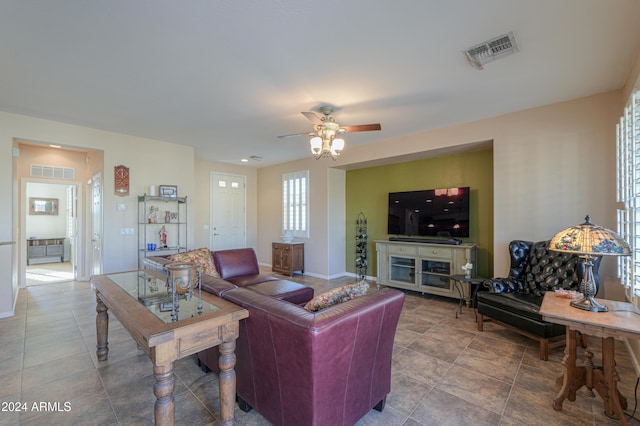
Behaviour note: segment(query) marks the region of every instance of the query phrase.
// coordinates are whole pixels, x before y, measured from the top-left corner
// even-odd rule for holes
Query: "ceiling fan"
[[[310,142],[312,153],[316,159],[324,157],[330,157],[334,160],[340,155],[344,147],[344,140],[339,136],[344,133],[350,133],[368,131],[378,131],[382,129],[380,123],[372,124],[342,126],[335,121],[331,114],[334,110],[333,106],[320,106],[323,117],[311,111],[301,113],[313,123],[314,132],[308,132],[284,135],[277,136],[281,139],[292,137],[307,135],[311,137]]]

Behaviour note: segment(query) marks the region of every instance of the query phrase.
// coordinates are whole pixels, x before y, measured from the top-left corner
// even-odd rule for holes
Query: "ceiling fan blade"
[[[345,129],[346,134],[347,133],[357,132],[370,131],[377,131],[381,130],[381,125],[378,123],[374,124],[357,125],[347,126],[343,126],[340,128]]]
[[[283,139],[305,135],[309,135],[309,132],[302,132],[304,133],[299,133],[283,135],[277,136],[277,138]]]
[[[303,115],[308,119],[315,125],[319,125],[323,124],[323,121],[322,120],[316,113],[312,112],[302,112]]]

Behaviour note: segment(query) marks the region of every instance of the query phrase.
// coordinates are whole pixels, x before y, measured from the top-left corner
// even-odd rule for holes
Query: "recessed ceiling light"
[[[49,147],[54,148],[61,148],[61,146],[59,145],[50,144]]]
[[[246,163],[250,161],[246,158],[242,158],[240,161],[244,163]]]

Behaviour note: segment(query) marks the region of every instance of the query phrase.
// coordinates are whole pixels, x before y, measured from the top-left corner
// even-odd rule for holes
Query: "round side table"
[[[488,278],[477,276],[468,278],[464,275],[454,275],[450,277],[454,282],[454,284],[458,292],[460,297],[458,306],[455,311],[456,318],[458,318],[458,314],[462,312],[462,308],[464,304],[465,300],[464,293],[464,284],[468,284],[470,289],[470,297],[468,305],[472,306],[474,309],[474,315],[477,322],[476,299],[476,294],[479,288],[483,281]]]

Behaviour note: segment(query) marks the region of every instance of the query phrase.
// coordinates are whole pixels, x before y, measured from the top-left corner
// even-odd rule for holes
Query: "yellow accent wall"
[[[347,171],[346,178],[347,252],[346,254],[347,271],[355,274],[355,221],[361,211],[367,216],[368,224],[367,256],[368,260],[367,276],[376,276],[377,265],[376,261],[375,240],[388,239],[387,226],[388,193],[393,192],[469,186],[471,190],[470,203],[470,237],[462,240],[478,244],[478,275],[488,277],[493,276],[493,204],[493,149],[472,152]]]

